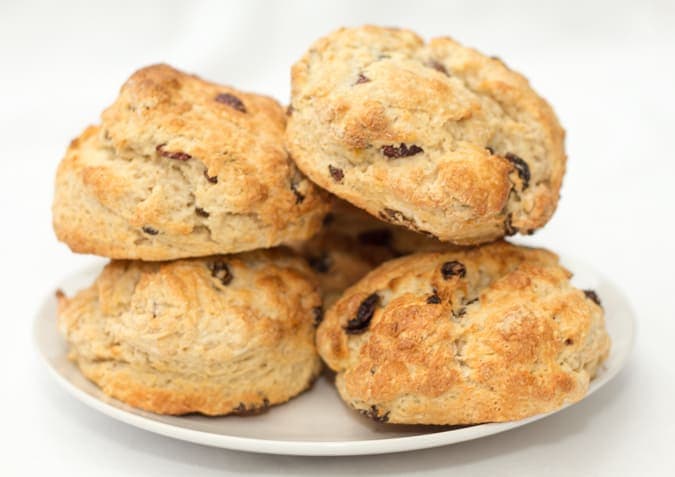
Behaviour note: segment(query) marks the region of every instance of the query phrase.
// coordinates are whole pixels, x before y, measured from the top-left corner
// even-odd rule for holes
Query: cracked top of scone
[[[518,419],[553,410],[583,397],[598,367],[608,354],[610,343],[604,324],[604,313],[596,293],[575,288],[569,281],[571,275],[551,252],[499,242],[461,251],[416,254],[386,262],[350,288],[326,313],[317,333],[317,346],[323,359],[337,374],[336,384],[341,395],[348,404],[373,418],[396,423],[421,424],[467,424]]]
[[[529,233],[545,224],[556,208],[565,167],[564,132],[550,106],[532,90],[527,80],[500,61],[463,46],[448,38],[437,38],[426,43],[412,31],[366,26],[339,30],[317,41],[292,69],[292,100],[287,135],[290,153],[300,168],[316,183],[378,217],[459,244],[481,243],[518,232]]]
[[[86,376],[100,386],[104,392],[131,405],[157,413],[176,414],[199,412],[210,415],[249,412],[283,402],[307,388],[318,373],[321,364],[314,345],[315,321],[321,302],[314,275],[302,259],[281,248],[239,254],[162,262],[114,261],[108,264],[93,284],[70,298],[59,295],[58,326],[70,345],[69,357],[76,362]]]
[[[122,259],[162,260],[240,251],[273,246],[287,241],[307,238],[317,231],[329,206],[326,196],[299,172],[289,157],[284,145],[285,116],[283,108],[272,98],[242,92],[183,73],[165,65],[156,65],[139,70],[124,84],[115,103],[103,112],[101,125],[88,128],[71,143],[57,173],[53,220],[57,236],[75,251]]]

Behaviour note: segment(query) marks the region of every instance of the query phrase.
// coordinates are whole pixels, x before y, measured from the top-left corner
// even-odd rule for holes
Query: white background
[[[335,473],[473,475],[675,475],[675,372],[675,262],[672,243],[675,172],[675,7],[672,2],[532,2],[374,2],[341,0],[337,2],[261,2],[232,3],[106,2],[0,3],[0,202],[2,222],[0,271],[2,304],[0,360],[1,372],[0,475],[209,475],[278,473],[324,475]],[[344,458],[304,458],[265,456],[232,452],[187,444],[128,427],[82,406],[53,383],[38,359],[31,338],[31,321],[39,301],[54,290],[59,278],[99,258],[73,255],[53,237],[49,219],[53,174],[67,144],[113,100],[120,85],[135,68],[161,60],[213,80],[288,100],[289,67],[314,39],[339,26],[366,22],[409,27],[426,36],[449,35],[490,55],[497,55],[530,78],[535,88],[552,103],[567,131],[568,168],[558,212],[548,226],[527,241],[584,259],[613,280],[627,293],[639,317],[637,345],[627,369],[612,383],[582,403],[555,416],[509,433],[440,449],[378,457]]]

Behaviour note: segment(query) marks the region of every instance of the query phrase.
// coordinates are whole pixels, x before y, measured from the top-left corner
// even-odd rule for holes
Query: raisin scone
[[[430,251],[443,251],[453,249],[451,245],[411,231],[405,228],[378,220],[367,213],[345,202],[334,197],[332,211],[324,218],[324,226],[320,232],[310,240],[293,244],[293,248],[303,255],[317,274],[325,309],[337,300],[345,289],[355,283],[367,273],[383,262],[388,260],[415,252]]]
[[[532,90],[527,80],[500,61],[463,46],[449,38],[436,38],[427,43],[409,30],[365,26],[357,28],[343,28],[316,42],[292,68],[292,101],[287,131],[288,148],[297,165],[318,185],[382,219],[462,245],[483,243],[518,232],[529,234],[546,223],[555,211],[565,167],[564,132],[549,104]]]
[[[285,113],[276,100],[208,82],[165,65],[156,65],[137,70],[122,87],[118,99],[103,113],[101,125],[89,127],[71,143],[57,173],[53,209],[53,223],[57,236],[75,252],[90,253],[117,259],[163,260],[241,251],[274,246],[287,241],[309,238],[317,231],[329,206],[327,196],[301,174],[290,159],[284,145]]]
[[[286,401],[309,387],[319,373],[321,365],[314,343],[316,319],[322,308],[314,274],[302,259],[283,249],[164,262],[111,261],[93,284],[70,299],[59,293],[58,325],[69,345],[69,355],[86,377],[95,383],[107,394],[132,406],[162,414],[182,414],[196,412],[208,415],[241,414],[260,410]]]
[[[317,347],[326,364],[337,372],[336,384],[342,398],[352,407],[377,420],[394,423],[454,425],[515,420],[550,411],[579,400],[586,394],[590,381],[609,352],[610,342],[604,323],[604,312],[594,291],[577,289],[570,284],[570,272],[561,267],[554,253],[498,242],[486,246],[445,253],[420,253],[386,262],[349,289],[327,312],[317,332]]]

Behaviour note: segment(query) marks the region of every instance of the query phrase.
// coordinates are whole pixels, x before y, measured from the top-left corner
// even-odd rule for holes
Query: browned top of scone
[[[569,281],[571,274],[561,266],[553,252],[498,243],[460,251],[416,254],[387,262],[370,273],[347,291],[327,312],[317,334],[318,349],[325,362],[338,373],[338,386],[343,397],[359,410],[373,406],[389,413],[390,422],[454,424],[517,419],[580,399],[586,391],[590,379],[609,348],[602,310],[593,295],[573,287]]]
[[[564,133],[550,105],[531,89],[527,79],[503,63],[447,38],[436,38],[427,43],[410,30],[365,26],[356,28],[343,28],[315,42],[292,69],[292,113],[287,131],[289,147],[298,165],[314,182],[375,215],[416,230],[429,231],[441,239],[467,245],[487,241],[521,230],[526,232],[544,225],[555,210],[565,167]]]
[[[103,135],[119,156],[156,155],[179,161],[194,158],[204,163],[210,177],[236,173],[266,173],[257,169],[261,163],[268,167],[286,168],[287,158],[282,139],[286,123],[284,110],[274,98],[242,92],[231,87],[210,82],[193,75],[184,73],[162,63],[139,69],[125,82],[115,103],[102,113]],[[244,167],[240,172],[236,165]],[[273,175],[279,171],[267,171]]]
[[[165,65],[153,65],[135,72],[123,86],[116,101],[102,113],[102,125],[89,128],[71,144],[57,174],[54,207],[54,226],[58,236],[75,251],[123,259],[162,260],[242,251],[273,246],[291,240],[304,240],[316,232],[329,206],[326,196],[300,173],[286,151],[284,142],[285,114],[280,104],[268,97],[246,93],[187,74]]]

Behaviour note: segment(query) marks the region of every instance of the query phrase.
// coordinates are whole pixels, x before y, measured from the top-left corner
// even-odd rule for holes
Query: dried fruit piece
[[[366,77],[363,73],[359,73],[357,80],[355,83],[355,85],[366,83],[371,81],[370,78]]]
[[[436,60],[431,60],[428,65],[432,68],[442,73],[447,76],[451,76],[445,67],[445,66]]]
[[[505,159],[512,163],[522,181],[523,185],[523,189],[525,189],[529,186],[529,182],[531,177],[530,169],[526,162],[518,156],[509,152],[505,155]]]
[[[392,145],[385,145],[381,147],[381,153],[385,156],[389,158],[396,158],[407,157],[415,155],[424,152],[422,148],[414,144],[408,146],[404,143],[402,143],[398,146]]]
[[[199,207],[195,207],[195,212],[198,216],[206,218],[210,216],[210,214],[204,209]]]
[[[228,285],[234,278],[230,270],[228,264],[221,260],[219,260],[209,264],[208,266],[211,272],[212,277],[219,279],[224,286]]]
[[[602,306],[601,301],[599,297],[595,291],[593,290],[587,289],[589,290],[583,290],[585,297],[596,303],[597,305]]]
[[[342,169],[330,165],[328,166],[329,172],[334,181],[339,183],[342,182],[342,181],[344,177],[344,173]]]
[[[227,105],[245,114],[247,111],[243,102],[237,97],[229,93],[220,93],[215,98],[216,101]]]
[[[363,300],[358,309],[355,318],[348,321],[344,329],[347,334],[361,334],[367,329],[374,314],[375,308],[378,303],[380,298],[377,293],[373,293]]]
[[[147,226],[143,226],[142,229],[143,232],[150,235],[156,235],[159,233],[158,230],[153,228],[154,227]]]
[[[207,180],[211,183],[215,184],[218,183],[218,178],[219,177],[215,176],[212,177],[208,175],[208,170],[205,169],[204,171],[204,175]]]
[[[164,149],[165,144],[161,144],[156,146],[156,150],[160,156],[165,157],[176,160],[186,161],[192,158],[192,156],[186,153],[178,151],[168,151]]]
[[[426,302],[428,304],[439,304],[441,303],[441,299],[439,295],[438,294],[436,289],[433,289],[433,294],[427,297]]]
[[[441,272],[444,279],[449,279],[454,276],[458,276],[461,278],[465,277],[466,273],[466,269],[464,265],[457,261],[449,261],[442,264],[441,268]]]
[[[369,409],[363,410],[359,410],[359,413],[374,420],[378,422],[384,423],[388,422],[389,418],[389,411],[383,414],[379,414],[379,410],[376,405],[372,405]]]

